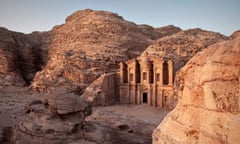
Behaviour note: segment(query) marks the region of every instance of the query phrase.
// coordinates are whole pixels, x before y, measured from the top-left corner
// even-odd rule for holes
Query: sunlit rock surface
[[[118,71],[118,63],[121,61],[138,56],[155,40],[161,37],[173,34],[179,32],[179,28],[172,26],[168,26],[156,29],[147,25],[135,25],[137,24],[124,20],[120,15],[105,11],[95,11],[89,9],[78,11],[66,18],[65,24],[54,27],[51,33],[53,35],[49,49],[49,60],[45,68],[41,71],[37,73],[32,84],[33,88],[40,91],[50,91],[57,87],[68,90],[83,89],[91,83],[103,73]]]
[[[158,39],[143,52],[142,55],[144,55],[144,53],[148,53],[149,56],[159,58],[169,59],[173,61],[174,66],[174,70],[175,72],[178,70],[183,66],[198,52],[208,47],[208,46],[221,41],[229,39],[225,36],[224,36],[219,33],[208,31],[197,28],[195,29],[191,29],[179,32],[170,36],[163,37]]]
[[[218,43],[209,47],[192,58],[187,64],[187,65],[180,70],[177,83],[179,99],[178,103],[175,109],[167,115],[161,124],[154,130],[153,137],[153,144],[172,143],[176,144],[179,143],[198,143],[202,144],[209,143],[219,143],[235,144],[239,143],[240,139],[239,135],[240,131],[240,61],[239,57],[240,53],[240,38],[229,41]]]

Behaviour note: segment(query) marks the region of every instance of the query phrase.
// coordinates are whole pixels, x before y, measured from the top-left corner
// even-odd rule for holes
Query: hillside
[[[148,53],[149,56],[158,58],[169,59],[173,60],[175,72],[185,65],[185,63],[193,57],[197,52],[201,51],[211,45],[218,42],[229,39],[219,33],[204,30],[197,28],[195,29],[191,29],[182,31],[173,35],[164,37],[157,40],[144,51],[142,55],[144,55],[144,53]]]
[[[1,60],[0,65],[1,69],[0,74],[1,79],[0,84],[1,87],[9,85],[31,85],[32,88],[39,91],[49,91],[60,88],[69,91],[73,91],[80,92],[102,74],[110,72],[118,71],[120,61],[125,61],[129,59],[134,58],[142,54],[143,51],[148,52],[151,56],[160,57],[167,59],[174,59],[175,71],[184,65],[193,55],[210,45],[227,38],[218,33],[196,29],[181,31],[181,29],[171,25],[163,27],[156,28],[146,25],[137,25],[124,19],[117,14],[105,11],[96,11],[87,9],[78,11],[67,17],[65,23],[54,27],[51,31],[45,32],[34,32],[30,34],[25,34],[9,31],[2,28],[0,31],[1,40],[0,41],[0,48]]]
[[[32,83],[32,87],[40,91],[48,91],[48,90],[61,87],[62,89],[75,90],[80,90],[92,82],[103,73],[117,71],[119,62],[138,56],[144,51],[147,46],[151,44],[157,39],[180,31],[179,28],[172,26],[154,29],[153,27],[145,25],[137,25],[131,22],[124,20],[122,17],[110,12],[102,11],[95,11],[87,9],[85,10],[78,11],[66,18],[65,24],[54,27],[50,33],[53,35],[49,47],[49,55],[48,53],[49,60],[46,66],[43,70],[37,73]]]
[[[4,28],[0,28],[0,87],[5,86],[9,86],[13,85],[20,86],[29,85],[33,79],[36,72],[42,69],[43,68],[47,61],[47,50],[48,52],[47,39],[48,33],[34,33],[30,35],[24,35],[26,34],[10,31]]]

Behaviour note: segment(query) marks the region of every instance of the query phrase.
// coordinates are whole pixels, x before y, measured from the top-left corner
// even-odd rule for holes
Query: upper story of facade
[[[153,84],[163,86],[172,86],[173,84],[174,79],[173,68],[173,62],[170,60],[166,60],[158,58],[154,58],[150,57],[146,54],[142,56],[135,59],[132,59],[128,61],[120,63],[120,83],[122,84],[126,83],[131,84]]]

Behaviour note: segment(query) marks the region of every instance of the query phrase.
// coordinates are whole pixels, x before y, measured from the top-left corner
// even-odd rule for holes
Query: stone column
[[[151,100],[152,96],[151,85],[149,83],[148,87],[148,91],[147,102],[150,107],[151,105],[152,101],[151,103],[152,98]]]
[[[136,67],[137,63],[134,59],[134,61],[132,61],[129,63],[128,64],[128,82],[131,84],[136,84]],[[131,79],[131,77],[132,78],[132,82]],[[132,77],[131,76],[132,73]]]
[[[128,64],[126,65],[128,66],[127,75],[128,82],[130,85],[130,69]]]
[[[153,84],[156,84],[157,83],[156,76],[157,75],[156,70],[158,69],[155,68],[155,64],[154,62],[153,73],[154,77],[153,75],[154,79],[153,77]]]
[[[156,85],[154,83],[152,86],[152,104],[155,108],[156,106]]]
[[[141,71],[141,83],[144,84],[149,84],[150,80],[149,78],[150,72],[151,63],[148,57],[143,57],[140,63]],[[146,78],[147,79],[143,80],[143,74],[146,73]]]
[[[132,104],[135,104],[136,94],[136,86],[137,85],[133,84],[131,86],[131,93],[130,102],[128,103]]]
[[[128,84],[128,95],[125,96],[125,104],[129,104],[130,99],[131,95],[131,86],[132,85]]]
[[[168,85],[171,85],[172,87],[173,83],[173,63],[170,59],[168,62],[168,68],[169,76],[168,74],[169,78],[168,77],[169,82]]]
[[[160,71],[161,69],[160,78],[160,84],[162,87],[163,83],[163,63],[165,62],[161,61],[160,60],[159,67]]]
[[[120,64],[120,83],[124,83],[124,62],[120,62],[119,66]]]
[[[159,108],[163,108],[162,102],[163,104],[162,99],[163,101],[162,96],[162,90],[158,88],[160,87],[158,85],[157,90],[157,107]]]
[[[132,68],[134,69],[133,76],[133,83],[136,84],[136,76],[137,78],[136,67],[137,63],[135,59],[133,62]]]
[[[141,88],[139,84],[137,86],[137,104],[141,104],[141,93],[140,88]]]

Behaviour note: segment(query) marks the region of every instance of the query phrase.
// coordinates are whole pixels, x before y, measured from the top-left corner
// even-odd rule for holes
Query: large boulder
[[[69,93],[68,94],[60,91],[60,92],[51,93],[47,94],[45,99],[44,101],[45,105],[47,105],[50,111],[56,114],[57,114],[61,115],[74,113],[79,112],[84,112],[84,111],[88,106],[87,102],[83,99],[80,97],[73,94]]]
[[[153,144],[172,143],[176,144],[185,143],[185,144],[196,143],[202,144],[209,143],[222,144],[220,143],[235,144],[239,143],[240,139],[239,135],[240,131],[240,61],[239,57],[240,53],[240,39],[236,37],[236,39],[229,41],[218,43],[209,47],[195,56],[188,62],[186,66],[181,69],[177,78],[178,80],[176,84],[178,88],[178,94],[179,100],[175,109],[169,113],[160,125],[154,130],[153,137]]]
[[[91,118],[83,119],[79,113],[78,109],[73,110],[71,104],[76,107],[75,103],[73,102],[74,98],[77,102],[79,100],[72,97],[74,96],[68,96],[70,100],[67,99],[67,96],[52,96],[50,94],[48,100],[55,99],[57,104],[63,104],[61,109],[65,108],[67,110],[62,112],[62,110],[57,113],[54,111],[50,110],[40,100],[35,100],[29,103],[26,107],[27,108],[25,112],[24,117],[17,126],[14,127],[10,137],[11,143],[16,144],[40,144],[44,143],[51,144],[58,144],[62,143],[71,144],[100,144],[104,143],[115,144],[119,143],[130,144],[147,144],[151,143],[150,135],[151,131],[154,127],[152,124],[148,125],[144,122],[131,118],[131,121],[129,121],[129,117],[124,116],[120,116],[109,112],[99,113],[101,115],[95,115]],[[84,104],[76,102],[82,107]],[[53,102],[48,101],[51,107]],[[4,137],[0,137],[0,141],[4,139]],[[58,98],[62,100],[58,102]],[[145,135],[147,132],[147,136]]]

